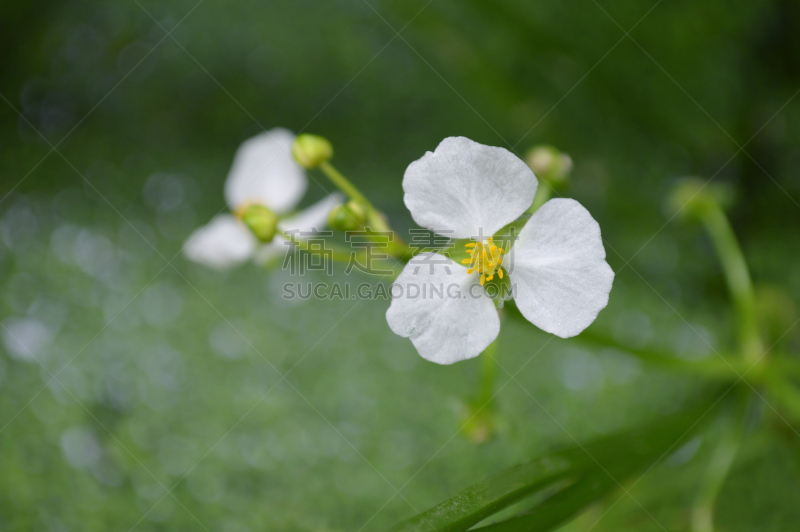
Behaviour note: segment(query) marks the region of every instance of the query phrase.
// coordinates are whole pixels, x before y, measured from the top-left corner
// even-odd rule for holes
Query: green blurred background
[[[700,229],[669,218],[662,206],[677,176],[695,175],[732,185],[738,198],[729,212],[756,280],[774,341],[795,322],[800,286],[800,144],[800,4],[791,0],[618,2],[603,0],[461,0],[125,1],[45,0],[0,4],[0,319],[0,530],[314,530],[381,530],[448,497],[485,476],[542,452],[650,419],[691,401],[698,382],[645,366],[619,349],[599,349],[582,340],[556,340],[519,320],[507,319],[501,337],[495,439],[477,446],[459,433],[467,401],[477,390],[479,360],[443,367],[421,360],[408,340],[393,336],[384,320],[386,301],[286,302],[279,297],[287,274],[249,266],[219,274],[190,263],[178,252],[189,233],[224,208],[223,181],[237,146],[247,137],[276,126],[325,135],[336,145],[336,163],[402,231],[415,226],[402,203],[401,179],[406,166],[447,136],[460,135],[522,153],[537,142],[557,145],[576,161],[570,195],[585,205],[600,223],[616,278],[610,304],[592,328],[631,348],[657,347],[688,359],[711,357],[734,342],[730,307],[713,249]],[[800,516],[797,444],[754,435],[740,456],[718,502],[720,530],[794,530]],[[655,468],[634,488],[639,505],[625,497],[592,530],[661,530],[649,513],[670,529],[685,530],[698,472],[711,450],[699,439],[690,448]],[[306,204],[323,196],[332,186],[313,173]],[[604,513],[599,506],[565,529],[588,530]],[[795,330],[780,341],[788,351],[800,347]]]

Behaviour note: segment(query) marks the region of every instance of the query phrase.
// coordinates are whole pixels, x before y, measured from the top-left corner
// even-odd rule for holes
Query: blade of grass
[[[646,427],[630,431],[584,446],[583,450],[596,465],[572,485],[535,505],[523,514],[500,522],[476,529],[487,532],[510,532],[514,531],[541,532],[552,530],[591,505],[606,497],[637,473],[645,470],[658,462],[667,455],[681,447],[710,419],[709,402],[702,407],[696,408],[663,419]]]
[[[523,515],[478,529],[492,532],[517,530],[534,531],[551,530],[588,506],[602,499],[637,472],[644,470],[684,444],[711,417],[712,403],[711,399],[700,402],[701,406],[662,418],[646,426],[621,432],[584,445],[548,454],[523,465],[508,469],[468,488],[461,493],[393,528],[393,532],[454,532],[465,531],[510,505],[550,490],[550,496],[541,499]]]
[[[428,532],[432,530],[443,532],[453,532],[465,530],[506,507],[555,483],[573,477],[577,477],[580,470],[579,465],[564,457],[544,457],[504,471],[472,486],[450,499],[393,528],[393,532]]]

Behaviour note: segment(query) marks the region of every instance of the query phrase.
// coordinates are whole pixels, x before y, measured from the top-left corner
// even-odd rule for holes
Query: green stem
[[[691,521],[693,532],[714,532],[713,518],[715,501],[730,471],[739,448],[745,430],[746,418],[746,411],[740,414],[738,421],[729,420],[721,439],[713,452],[698,492],[695,504],[692,510]]]
[[[312,248],[308,241],[298,238],[294,235],[280,230],[276,233],[290,241],[301,249],[308,253],[318,254],[327,256],[336,261],[349,264],[353,261],[359,261],[360,264],[364,264],[367,260],[367,255],[364,253],[350,253],[345,251],[333,249],[322,249]],[[398,269],[399,264],[393,260],[377,259],[373,258],[371,264],[375,268],[391,271],[391,276],[396,278],[400,272]],[[377,275],[376,271],[372,273]]]
[[[351,199],[363,205],[367,211],[367,222],[373,231],[380,232],[391,232],[391,229],[383,217],[365,196],[340,172],[332,165],[325,160],[319,167],[331,181]]]
[[[375,208],[367,198],[340,172],[330,163],[330,162],[326,161],[319,165],[319,169],[341,190],[351,199],[363,205],[367,212],[366,226],[376,233],[391,233],[392,239],[388,244],[388,252],[396,258],[404,260],[411,257],[413,253],[411,249],[391,228],[387,222],[383,214]]]
[[[321,163],[319,167],[332,182],[350,198],[359,202],[371,209],[374,209],[371,204],[363,194],[343,175],[334,167],[328,162],[326,161]]]
[[[491,403],[493,398],[497,364],[496,358],[497,354],[497,339],[485,349],[481,356],[481,378],[478,398],[476,406],[479,408],[484,407],[491,410]]]
[[[720,260],[728,287],[736,309],[738,321],[738,333],[745,360],[754,364],[758,362],[765,352],[758,325],[753,287],[747,264],[734,232],[726,216],[720,207],[714,203],[704,213],[702,218]]]
[[[767,368],[773,371],[765,372],[769,374],[773,373],[777,376],[779,376],[784,379],[800,379],[800,364],[793,355],[785,352],[777,352],[771,351],[774,355],[770,360]]]
[[[466,422],[461,429],[465,436],[474,443],[479,444],[483,443],[492,437],[495,427],[493,416],[493,405],[495,378],[497,365],[496,356],[496,349],[497,339],[484,350],[480,357],[480,382],[478,392],[474,399],[467,403]]]
[[[540,180],[539,186],[536,193],[534,200],[531,206],[528,210],[528,213],[532,214],[535,212],[551,198],[554,191],[553,187],[546,180]]]
[[[770,384],[770,390],[777,401],[783,408],[782,410],[792,417],[796,423],[800,422],[800,393],[790,380],[785,378],[785,376],[777,376],[777,374]]]
[[[351,259],[351,255],[344,251],[325,249],[317,249],[311,247],[308,241],[297,238],[295,235],[278,229],[277,234],[288,240],[303,250],[309,253],[324,254],[328,254],[334,260],[342,262],[349,262]]]
[[[743,361],[723,359],[719,357],[711,357],[699,360],[688,360],[677,356],[670,351],[659,350],[654,348],[638,349],[619,344],[612,336],[603,333],[591,327],[576,337],[577,340],[595,348],[608,347],[635,358],[646,364],[677,372],[685,373],[716,380],[734,380],[741,374],[751,368]]]

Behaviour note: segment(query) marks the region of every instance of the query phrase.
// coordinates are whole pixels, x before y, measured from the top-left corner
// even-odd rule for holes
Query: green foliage
[[[786,233],[800,224],[800,162],[795,147],[800,131],[800,97],[790,100],[799,85],[798,7],[789,1],[636,3],[500,0],[231,2],[72,0],[4,2],[0,6],[0,106],[0,320],[10,331],[32,331],[34,360],[4,335],[0,354],[0,528],[19,530],[199,530],[382,530],[501,470],[498,483],[478,484],[461,523],[489,516],[486,505],[525,499],[492,516],[526,526],[553,526],[574,515],[574,531],[662,530],[648,514],[675,530],[689,529],[689,512],[717,440],[711,424],[695,450],[654,467],[631,491],[647,511],[623,496],[615,506],[590,506],[621,490],[579,454],[508,469],[550,449],[634,431],[733,381],[750,368],[737,358],[735,314],[709,238],[699,229],[668,221],[661,209],[676,177],[694,175],[735,187],[737,201],[728,212],[756,285],[760,331],[776,349],[737,388],[757,390],[750,431],[716,500],[719,529],[789,531],[798,518],[799,336],[788,318],[800,299],[800,250]],[[240,141],[274,125],[321,133],[336,145],[336,164],[400,230],[414,225],[402,203],[400,180],[407,164],[454,133],[519,151],[544,142],[569,153],[575,164],[566,194],[580,200],[600,223],[616,278],[609,306],[592,329],[574,340],[552,339],[520,321],[507,305],[492,414],[494,438],[479,447],[461,436],[466,399],[477,386],[478,360],[442,369],[423,362],[406,341],[390,335],[383,317],[388,301],[282,301],[280,288],[288,276],[250,266],[224,275],[188,264],[178,253],[187,234],[225,208],[221,185]],[[645,462],[601,447],[593,451],[617,478],[637,478]],[[583,465],[557,481],[543,472],[572,460]],[[327,183],[316,173],[307,203],[325,195]],[[28,122],[60,150],[55,154]]]
[[[684,444],[707,423],[712,410],[717,406],[716,402],[704,402],[699,408],[662,418],[647,426],[617,434],[573,448],[540,457],[529,463],[509,469],[471,487],[456,496],[394,528],[392,532],[421,532],[431,530],[446,532],[458,532],[467,530],[489,517],[524,498],[539,495],[539,500],[518,515],[497,523],[480,526],[478,530],[511,532],[516,531],[541,532],[552,530],[590,505],[598,503],[614,489],[622,489],[631,476],[655,465]]]

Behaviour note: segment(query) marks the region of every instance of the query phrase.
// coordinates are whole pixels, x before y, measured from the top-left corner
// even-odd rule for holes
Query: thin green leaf
[[[597,466],[590,469],[576,482],[536,505],[523,515],[477,529],[483,532],[544,532],[554,529],[589,506],[606,497],[634,475],[647,469],[684,444],[704,425],[703,421],[710,419],[710,411],[715,405],[707,405],[666,418],[643,429],[630,431],[583,447],[584,452]]]
[[[541,458],[525,464],[511,468],[472,486],[450,499],[425,512],[393,528],[393,532],[453,532],[466,530],[495,513],[528,496],[553,484],[573,476],[577,477],[582,464],[563,457],[554,456]]]
[[[588,506],[606,496],[632,475],[647,468],[672,451],[677,449],[703,425],[713,407],[710,401],[695,409],[665,417],[646,427],[621,432],[585,445],[556,452],[504,471],[474,485],[452,498],[396,526],[392,532],[457,532],[466,530],[512,504],[529,497],[546,494],[526,514],[479,529],[493,532],[518,530],[533,531],[551,530]]]

